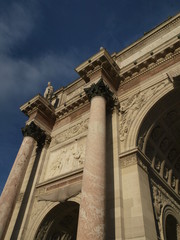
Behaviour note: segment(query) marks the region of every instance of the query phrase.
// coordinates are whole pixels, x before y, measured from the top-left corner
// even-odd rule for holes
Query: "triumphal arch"
[[[0,206],[0,239],[51,240],[115,240],[141,240],[146,239],[180,240],[180,93],[180,14],[169,19],[146,34],[140,39],[120,52],[110,55],[106,49],[102,48],[93,56],[76,68],[79,78],[71,84],[54,91],[50,82],[43,96],[37,95],[22,106],[21,111],[29,117],[22,131],[24,138],[1,197]]]

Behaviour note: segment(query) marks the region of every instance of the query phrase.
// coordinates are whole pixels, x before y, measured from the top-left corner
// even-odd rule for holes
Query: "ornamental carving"
[[[72,126],[66,130],[58,134],[53,138],[51,143],[51,147],[56,145],[57,144],[61,143],[71,138],[79,135],[85,132],[87,132],[88,128],[88,123],[89,119],[86,119]]]
[[[133,153],[135,154],[125,156],[125,157],[120,158],[120,164],[121,168],[124,168],[137,164],[146,172],[148,171],[146,164],[144,164],[144,163],[139,157],[138,155],[137,157],[137,153]]]
[[[162,186],[158,185],[151,179],[152,188],[153,204],[155,216],[157,222],[159,233],[159,237],[160,239],[164,239],[163,236],[163,230],[162,215],[163,209],[167,206],[171,206],[171,207],[174,211],[175,212],[179,215],[180,213],[180,206],[166,191]]]
[[[115,99],[113,97],[113,93],[110,91],[108,86],[104,84],[103,80],[101,78],[95,85],[95,83],[90,86],[89,88],[85,88],[84,90],[89,100],[90,101],[93,97],[97,96],[101,96],[105,98],[107,103],[107,107],[111,109],[115,106],[114,105]]]
[[[142,92],[138,92],[124,101],[120,103],[120,110],[121,114],[120,116],[120,120],[119,124],[120,124],[119,130],[120,140],[122,143],[126,138],[127,136],[131,125],[141,109],[146,103],[156,95],[157,95],[159,91],[163,89],[169,82],[167,81],[163,82],[162,82],[159,84],[143,91]]]
[[[82,139],[78,141],[76,141],[62,148],[55,151],[51,152],[48,160],[48,164],[45,176],[46,179],[52,178],[75,170],[83,167],[85,158],[85,144],[83,140]]]
[[[154,207],[156,220],[159,220],[159,218],[161,214],[161,210],[163,205],[162,200],[162,196],[160,190],[155,186],[152,187],[153,191],[153,195],[154,203],[153,201]]]
[[[46,135],[44,131],[33,122],[32,122],[28,125],[27,125],[23,128],[22,129],[22,133],[24,137],[27,136],[29,136],[33,138],[37,141],[38,144],[44,144],[46,137]]]

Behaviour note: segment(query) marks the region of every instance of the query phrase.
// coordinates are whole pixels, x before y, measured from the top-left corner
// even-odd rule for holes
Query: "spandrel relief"
[[[161,82],[161,83],[151,87],[151,88],[146,89],[141,92],[140,91],[135,94],[124,101],[120,103],[120,114],[121,112],[119,126],[120,141],[122,142],[126,139],[129,132],[129,129],[133,122],[136,117],[140,111],[146,104],[149,101],[165,87],[168,83],[168,81],[163,81],[165,82]]]
[[[74,142],[50,153],[45,176],[45,179],[48,179],[56,177],[66,173],[71,172],[78,169],[82,168],[84,163],[85,155],[85,143],[84,139],[79,140],[75,141]]]

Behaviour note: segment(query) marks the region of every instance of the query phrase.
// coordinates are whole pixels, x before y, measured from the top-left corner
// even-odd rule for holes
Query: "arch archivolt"
[[[171,83],[167,77],[166,79],[152,86],[141,91],[138,91],[120,103],[120,114],[119,129],[119,133],[120,143],[122,151],[126,151],[135,148],[137,144],[136,144],[138,132],[144,118],[151,108],[164,96],[168,93],[174,89],[172,82]]]
[[[26,238],[24,239],[30,240],[34,239],[38,229],[40,225],[48,213],[55,207],[60,204],[61,204],[60,202],[42,201],[38,201],[38,198],[35,198],[34,205],[33,205],[31,217],[29,221],[28,228],[29,230],[27,231],[28,235],[24,237]],[[72,198],[67,199],[67,203],[69,201],[74,202],[78,204],[80,204],[81,197],[81,193],[80,193],[76,195],[71,197]]]
[[[153,200],[153,204],[156,222],[157,222],[158,226],[159,235],[160,239],[166,239],[165,236],[165,232],[166,222],[167,216],[171,215],[172,216],[177,220],[178,225],[180,225],[180,206],[167,192],[163,187],[157,184],[151,179],[152,193]]]
[[[36,233],[41,223],[45,217],[50,211],[52,209],[60,203],[58,202],[42,201],[38,201],[36,198],[35,200],[32,211],[31,217],[28,226],[29,224],[29,229],[27,232],[26,230],[27,236],[25,236],[25,239],[30,240],[34,239]]]

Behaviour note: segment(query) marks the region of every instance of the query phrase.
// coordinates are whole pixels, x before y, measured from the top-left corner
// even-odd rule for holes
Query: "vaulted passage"
[[[179,97],[180,91],[179,89],[173,91],[158,102],[149,112],[144,120],[140,130],[138,144],[141,149],[149,159],[152,168],[159,174],[162,179],[166,181],[169,186],[178,194],[180,194],[180,186],[179,182],[180,174],[180,101]]]
[[[154,210],[154,214],[156,225],[157,237],[161,239],[170,240],[180,240],[180,230],[178,214],[178,209],[180,202],[180,126],[180,89],[178,87],[158,101],[145,117],[139,132],[138,143],[139,148],[144,154],[149,166],[148,170],[148,174],[151,187],[152,199]],[[169,211],[175,213],[174,217]],[[170,208],[171,205],[171,210],[164,211]]]
[[[153,126],[148,138],[146,146],[145,151],[146,156],[152,161],[151,165],[160,175],[167,182],[170,187],[174,189],[177,194],[179,194],[180,190],[179,184],[180,166],[180,117],[179,106],[175,106],[168,111],[169,112],[164,113],[160,119]]]
[[[64,203],[61,203],[52,209],[46,216],[43,220],[38,230],[36,235],[35,240],[76,240],[77,228],[79,209],[79,204],[72,202],[68,201]]]

